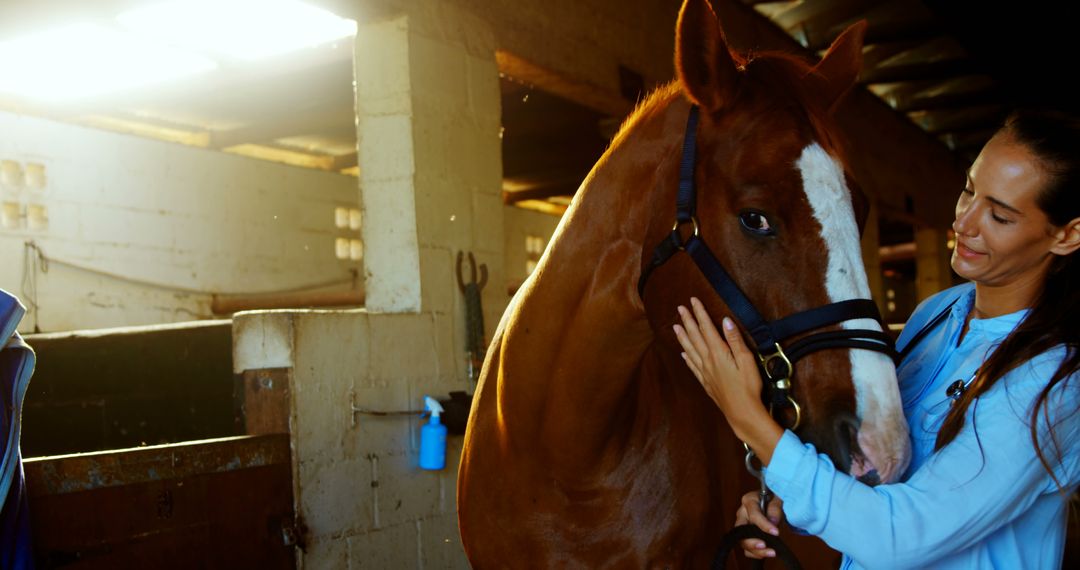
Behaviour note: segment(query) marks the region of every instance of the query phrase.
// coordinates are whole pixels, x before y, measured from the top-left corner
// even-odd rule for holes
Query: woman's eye
[[[739,213],[739,219],[742,226],[747,230],[760,235],[770,235],[774,234],[774,230],[766,216],[759,212],[751,210],[746,210]]]

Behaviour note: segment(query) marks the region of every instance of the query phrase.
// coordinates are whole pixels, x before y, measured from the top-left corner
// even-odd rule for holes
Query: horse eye
[[[751,210],[745,210],[739,213],[739,219],[742,226],[747,230],[756,234],[763,235],[773,235],[774,231],[766,216],[760,212]]]

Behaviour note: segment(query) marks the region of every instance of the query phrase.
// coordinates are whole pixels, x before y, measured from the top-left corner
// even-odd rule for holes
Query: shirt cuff
[[[811,447],[801,442],[798,437],[789,430],[785,430],[775,448],[769,464],[764,470],[765,482],[772,491],[782,499],[800,493],[809,492],[809,486],[799,476],[801,470],[799,465],[804,465],[806,461],[815,462],[816,455]]]

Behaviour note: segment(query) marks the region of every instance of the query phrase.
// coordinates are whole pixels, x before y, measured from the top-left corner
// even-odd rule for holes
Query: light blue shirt
[[[934,441],[950,405],[944,389],[958,378],[967,381],[995,346],[1026,316],[1027,310],[990,319],[972,319],[962,342],[957,343],[964,320],[974,301],[974,286],[966,283],[933,296],[916,309],[898,342],[900,348],[955,299],[947,317],[917,343],[897,371],[912,443],[912,463],[899,483],[870,487],[835,469],[830,460],[790,432],[784,433],[765,472],[768,485],[784,502],[785,515],[791,524],[817,536],[845,555],[842,568],[1033,569],[1060,568],[1065,540],[1068,500],[1080,481],[1080,450],[1076,444],[1080,429],[1079,400],[1075,374],[1051,392],[1049,412],[1063,455],[1060,459],[1047,434],[1047,423],[1039,421],[1040,443],[1064,489],[1060,491],[1037,457],[1031,438],[1030,419],[1032,404],[1065,356],[1064,347],[1053,349],[1009,372],[968,409],[964,428],[951,443],[934,453]]]

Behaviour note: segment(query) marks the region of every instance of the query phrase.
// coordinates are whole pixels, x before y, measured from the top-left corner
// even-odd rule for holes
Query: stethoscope
[[[958,379],[950,384],[945,390],[946,397],[954,404],[959,400],[970,385],[974,381],[978,374],[979,370],[977,368],[968,380]]]

